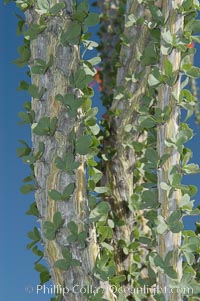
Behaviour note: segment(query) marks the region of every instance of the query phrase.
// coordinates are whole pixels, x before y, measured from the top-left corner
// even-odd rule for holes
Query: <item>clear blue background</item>
[[[13,15],[17,10],[14,4],[6,5],[0,4],[0,96],[1,100],[0,111],[0,139],[1,143],[0,152],[0,199],[2,203],[0,221],[1,237],[0,256],[1,260],[0,271],[0,293],[3,299],[9,300],[32,301],[43,301],[50,300],[51,296],[33,293],[29,294],[25,291],[26,286],[32,286],[35,288],[39,281],[39,274],[33,268],[33,263],[37,258],[31,251],[26,251],[26,245],[29,241],[26,234],[36,225],[35,218],[25,215],[25,211],[28,209],[30,204],[34,199],[34,195],[22,195],[19,191],[21,184],[21,180],[28,175],[29,169],[16,155],[16,150],[19,145],[18,140],[23,139],[30,143],[30,131],[28,126],[21,126],[17,125],[18,118],[16,113],[21,110],[24,101],[29,100],[29,96],[25,93],[15,91],[19,84],[20,80],[25,79],[25,69],[19,69],[11,62],[18,57],[17,51],[17,47],[23,44],[22,37],[16,37],[17,18]],[[197,134],[188,145],[194,150],[193,162],[200,163],[200,133],[193,119],[191,123]],[[193,176],[187,176],[184,180],[185,183],[199,186],[200,174]],[[185,221],[185,228],[194,228],[194,221],[199,219],[199,216],[194,218],[187,218]],[[199,205],[199,192],[195,199]],[[200,56],[196,56],[196,64],[199,65],[198,62]],[[94,101],[99,103],[98,96]]]

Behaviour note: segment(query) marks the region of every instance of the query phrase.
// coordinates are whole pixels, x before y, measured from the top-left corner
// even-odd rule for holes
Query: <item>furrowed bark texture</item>
[[[124,29],[124,17],[126,2],[125,0],[106,0],[102,1],[98,1],[97,4],[100,10],[101,22],[101,26],[99,31],[100,41],[99,49],[101,53],[102,61],[101,65],[103,70],[102,75],[101,92],[103,105],[109,108],[112,102],[113,98],[114,88],[116,84],[117,65],[119,62],[119,54],[121,46],[120,36]]]
[[[57,234],[55,240],[47,240],[43,235],[45,256],[50,268],[52,279],[55,285],[66,287],[72,290],[74,285],[79,285],[76,288],[76,293],[71,292],[64,296],[63,300],[75,301],[86,300],[83,294],[77,292],[80,288],[90,284],[94,287],[100,287],[98,281],[94,279],[91,272],[93,268],[97,255],[99,251],[97,246],[93,229],[89,227],[88,231],[90,239],[85,249],[81,249],[76,245],[72,243],[69,245],[67,238],[69,234],[66,226],[72,219],[82,230],[84,221],[88,212],[86,195],[85,190],[85,179],[84,160],[82,156],[76,158],[81,164],[75,175],[70,175],[57,168],[55,164],[55,158],[59,155],[62,159],[66,152],[71,150],[69,135],[73,128],[77,134],[79,130],[79,121],[72,122],[63,106],[54,98],[58,94],[64,95],[68,92],[73,92],[69,85],[69,77],[77,68],[79,60],[79,51],[77,47],[73,46],[63,47],[60,43],[60,35],[61,29],[67,30],[70,20],[68,13],[72,11],[72,1],[67,0],[63,15],[50,18],[47,22],[47,28],[35,40],[31,41],[31,61],[30,65],[34,65],[36,59],[42,59],[47,62],[52,54],[54,58],[53,66],[43,75],[35,74],[31,74],[32,82],[40,88],[44,87],[46,91],[41,100],[32,99],[32,108],[35,112],[36,124],[42,116],[54,117],[58,117],[58,126],[54,136],[38,136],[32,132],[32,141],[33,149],[37,151],[39,140],[45,144],[45,151],[41,160],[36,162],[34,168],[36,179],[39,187],[35,194],[36,201],[41,217],[41,229],[43,234],[43,228],[44,221],[52,221],[54,213],[60,211],[65,221],[63,229]],[[59,269],[54,267],[56,261],[63,258],[61,251],[62,246],[69,247],[73,258],[78,259],[81,263],[81,267],[75,267],[63,272]],[[67,185],[75,181],[76,187],[75,192],[68,202],[57,202],[51,199],[48,195],[48,190],[55,189],[62,192]],[[39,17],[34,7],[26,11],[26,20],[28,24],[32,23],[38,23]],[[54,1],[54,4],[59,1]]]
[[[179,131],[180,110],[173,96],[174,92],[178,99],[180,92],[180,83],[181,79],[179,75],[181,52],[177,49],[173,49],[169,55],[161,55],[161,69],[163,70],[165,60],[167,59],[173,64],[173,71],[178,71],[178,78],[175,84],[171,87],[164,83],[159,90],[158,105],[162,110],[168,105],[171,109],[171,114],[169,119],[165,124],[158,127],[158,134],[157,145],[159,158],[164,154],[169,154],[170,156],[166,162],[158,171],[158,191],[160,207],[159,214],[163,216],[165,220],[177,209],[177,205],[181,197],[181,192],[177,188],[170,197],[166,194],[168,193],[159,187],[161,182],[168,183],[168,172],[172,166],[180,167],[180,154],[173,148],[168,148],[165,143],[165,141],[175,138]],[[165,234],[158,236],[158,252],[163,259],[169,251],[173,251],[173,255],[171,263],[178,275],[179,280],[182,276],[182,258],[178,253],[178,249],[181,244],[181,233],[173,233],[169,231]],[[176,11],[172,6],[174,1],[168,0],[163,2],[163,16],[165,17],[167,28],[171,33],[176,35],[176,37],[182,34],[183,30],[183,16]],[[169,277],[162,273],[159,273],[159,286],[164,289],[167,288],[167,293],[165,296],[165,301],[181,301],[182,299],[181,295],[177,292],[169,294]],[[177,0],[176,2],[177,6],[182,4],[182,0]],[[162,37],[162,31],[161,36],[161,43],[163,42]]]
[[[117,151],[111,160],[105,162],[105,170],[106,177],[111,189],[111,193],[110,200],[113,212],[121,219],[125,222],[125,226],[115,227],[115,239],[116,245],[115,247],[118,272],[128,271],[132,263],[132,255],[124,256],[118,247],[117,243],[120,239],[126,241],[128,245],[131,241],[131,233],[134,228],[134,223],[137,221],[136,216],[142,212],[133,213],[129,210],[128,205],[134,190],[134,184],[133,174],[136,157],[133,149],[123,146],[126,142],[126,135],[125,126],[129,124],[133,125],[137,125],[138,111],[140,102],[146,91],[148,75],[151,68],[141,66],[140,58],[149,41],[149,31],[147,25],[143,24],[137,24],[130,27],[125,27],[123,35],[127,37],[128,45],[123,45],[120,54],[120,66],[117,73],[116,84],[114,98],[108,111],[114,112],[119,109],[120,114],[114,117],[110,117],[110,135],[105,141],[105,154],[109,149]],[[136,19],[142,16],[146,17],[147,10],[143,4],[138,4],[138,0],[128,0],[126,6],[126,10],[125,23],[128,19],[128,15],[133,13]],[[144,141],[146,138],[144,132],[139,139],[140,133],[132,130],[132,141]],[[138,74],[143,71],[143,77],[137,82],[127,81],[126,77]],[[119,92],[119,87],[123,87],[123,97],[119,99],[115,98]],[[140,225],[142,231],[146,230],[145,222],[142,219]]]

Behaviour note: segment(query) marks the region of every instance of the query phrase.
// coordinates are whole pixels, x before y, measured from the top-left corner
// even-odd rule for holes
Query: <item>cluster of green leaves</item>
[[[70,221],[72,222],[69,222],[67,226],[71,233],[72,234],[67,237],[68,242],[71,243],[78,242],[76,243],[80,244],[81,248],[85,248],[85,243],[87,236],[87,232],[85,231],[78,232],[78,227],[74,221]]]
[[[33,241],[27,244],[27,250],[32,249],[32,251],[35,255],[39,257],[35,262],[34,265],[35,270],[40,273],[40,284],[42,285],[46,282],[48,282],[51,278],[51,276],[47,268],[39,262],[44,258],[44,252],[38,248],[38,243],[42,243],[42,239],[39,231],[35,226],[33,230],[33,231],[28,232],[28,237]],[[33,203],[30,209],[27,213],[27,214],[31,214],[35,215],[37,214],[37,210],[34,204],[35,203]]]
[[[33,123],[35,119],[35,113],[32,109],[31,107],[31,103],[29,102],[25,102],[23,107],[26,111],[27,112],[22,111],[18,113],[18,115],[21,120],[19,123],[20,125],[27,124],[33,124]]]
[[[71,118],[76,118],[77,116],[77,109],[81,106],[82,100],[80,99],[76,99],[74,94],[67,94],[64,96],[63,96],[59,94],[55,97],[56,100],[61,102],[67,110],[68,113]]]
[[[40,285],[42,285],[47,282],[51,279],[51,276],[47,267],[41,264],[37,263],[36,263],[34,267],[36,271],[40,273]]]
[[[32,126],[33,133],[34,133],[40,136],[46,135],[50,136],[54,136],[57,126],[58,119],[55,117],[52,118],[44,116],[43,118],[42,116],[38,123],[33,123]]]
[[[43,225],[44,236],[49,240],[54,240],[56,236],[57,231],[59,230],[64,223],[64,219],[62,219],[61,213],[58,211],[54,213],[53,220],[52,222],[48,221],[45,221]]]
[[[89,12],[89,7],[88,0],[84,0],[79,3],[74,4],[73,12],[71,17],[72,21],[67,30],[66,32],[64,29],[61,35],[61,42],[65,47],[69,44],[75,45],[80,44],[82,35],[87,35],[86,32],[88,31],[88,27],[97,25],[99,22],[99,15],[95,13],[91,12]]]
[[[55,262],[55,267],[56,267],[64,271],[68,270],[71,267],[80,266],[80,261],[76,259],[74,259],[73,260],[72,255],[69,249],[67,248],[63,248],[62,251],[63,259],[60,259]]]
[[[75,187],[75,184],[73,183],[71,183],[67,185],[64,190],[63,193],[58,192],[57,190],[50,190],[48,193],[51,198],[56,201],[63,201],[68,200],[74,191]]]

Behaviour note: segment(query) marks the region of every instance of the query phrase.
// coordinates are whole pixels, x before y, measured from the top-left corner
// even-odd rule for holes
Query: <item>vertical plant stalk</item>
[[[103,69],[103,71],[101,75],[102,79],[101,87],[102,101],[103,105],[107,108],[109,108],[112,102],[113,98],[114,88],[116,84],[117,63],[119,63],[119,56],[121,45],[120,37],[123,31],[124,27],[124,17],[126,1],[124,0],[105,0],[99,1],[97,3],[101,13],[101,26],[98,34],[100,37],[100,42],[99,49],[101,53],[102,61],[101,65]]]
[[[162,189],[160,186],[161,182],[168,183],[168,173],[171,167],[175,166],[179,168],[180,166],[180,154],[175,148],[167,147],[165,141],[175,138],[179,131],[180,114],[180,110],[173,95],[174,92],[179,98],[181,78],[179,74],[181,58],[181,52],[177,49],[173,49],[169,55],[163,55],[161,52],[161,73],[164,69],[164,65],[166,60],[170,61],[173,67],[173,72],[177,72],[178,77],[175,84],[171,86],[164,84],[159,88],[158,103],[158,107],[164,110],[168,105],[171,109],[171,114],[169,120],[164,124],[158,126],[157,143],[158,154],[160,158],[165,154],[169,154],[169,158],[162,167],[158,168],[158,196],[160,205],[159,214],[166,220],[177,208],[178,203],[181,197],[181,191],[177,188],[169,197],[167,191]],[[173,233],[169,231],[161,235],[158,235],[158,254],[164,259],[168,252],[172,251],[173,255],[171,259],[171,263],[178,276],[179,281],[182,276],[182,259],[178,252],[178,249],[181,244],[181,233]],[[167,0],[163,2],[163,15],[166,21],[165,26],[164,27],[173,35],[177,36],[183,33],[184,17],[173,8],[174,1],[170,0]],[[181,301],[182,299],[180,293],[176,292],[172,294],[169,293],[170,281],[168,276],[159,272],[159,286],[167,291],[165,298],[166,301]],[[161,46],[164,40],[162,36],[164,29],[162,27],[161,36]],[[179,0],[175,3],[181,6],[183,0]]]
[[[109,153],[109,150],[115,150],[115,153],[111,159],[103,163],[105,166],[105,174],[111,189],[111,193],[110,200],[112,208],[118,219],[121,219],[126,223],[122,226],[115,228],[115,241],[124,240],[128,245],[131,241],[131,235],[137,214],[142,212],[132,213],[128,207],[128,205],[134,190],[134,183],[133,174],[135,162],[135,155],[134,150],[123,145],[126,141],[126,133],[125,128],[127,124],[137,125],[138,109],[141,98],[145,95],[147,86],[147,80],[150,69],[149,67],[141,67],[140,58],[149,41],[149,32],[146,24],[135,24],[129,27],[125,27],[123,35],[128,42],[128,46],[126,43],[122,44],[119,60],[120,67],[118,68],[115,89],[114,98],[109,109],[110,112],[115,113],[118,109],[120,113],[116,116],[110,116],[109,124],[110,124],[109,130],[110,134],[105,140],[105,153]],[[128,20],[128,16],[134,14],[136,19],[145,15],[146,9],[145,5],[139,4],[137,0],[127,0],[126,7],[125,24]],[[132,254],[124,256],[116,243],[115,247],[117,268],[118,272],[128,271],[132,263]],[[143,71],[143,77],[135,83],[126,79],[129,76],[136,75]],[[132,133],[132,141],[137,141],[140,134],[134,131]],[[123,87],[123,96],[119,99],[117,98],[120,87]],[[140,224],[142,230],[144,223]]]
[[[37,124],[43,116],[47,116],[51,118],[57,117],[58,121],[56,130],[54,136],[41,136],[37,135],[32,132],[32,141],[33,149],[37,150],[40,141],[44,143],[45,149],[42,159],[36,162],[34,166],[34,171],[38,186],[35,196],[36,203],[41,217],[41,228],[44,245],[44,251],[45,257],[50,267],[51,276],[55,286],[68,287],[72,290],[67,296],[67,300],[72,301],[85,301],[86,297],[82,294],[73,293],[72,289],[74,285],[79,285],[80,288],[86,285],[99,286],[98,280],[91,274],[99,251],[93,230],[89,224],[88,230],[90,237],[85,248],[71,246],[67,240],[69,233],[67,233],[67,224],[73,220],[81,230],[88,211],[85,178],[85,161],[84,156],[77,156],[76,160],[80,162],[80,166],[73,175],[65,173],[56,166],[55,160],[58,156],[63,158],[66,153],[73,152],[70,134],[73,130],[79,136],[79,121],[72,121],[64,108],[54,97],[58,94],[63,95],[74,92],[69,83],[69,78],[71,74],[77,70],[79,61],[79,50],[77,46],[70,46],[64,47],[60,41],[60,35],[62,30],[67,30],[70,22],[69,12],[72,12],[72,0],[66,3],[67,9],[59,16],[54,16],[48,19],[46,29],[35,39],[31,41],[31,57],[30,68],[34,65],[37,59],[48,61],[51,55],[54,57],[53,66],[44,74],[35,74],[31,73],[32,84],[36,85],[40,90],[44,86],[45,92],[41,100],[32,99],[32,108],[35,112],[35,121]],[[45,221],[53,221],[54,213],[58,211],[61,213],[65,227],[56,235],[56,239],[51,240],[45,239],[43,226]],[[62,247],[68,247],[72,254],[73,259],[77,259],[81,262],[81,266],[75,266],[66,271],[64,271],[54,266],[56,261],[63,258],[62,251]],[[49,197],[48,191],[55,189],[62,192],[69,183],[75,183],[76,188],[72,196],[69,201],[55,201]],[[39,23],[39,16],[34,6],[25,12],[27,24],[35,23]],[[66,300],[64,296],[61,300]]]

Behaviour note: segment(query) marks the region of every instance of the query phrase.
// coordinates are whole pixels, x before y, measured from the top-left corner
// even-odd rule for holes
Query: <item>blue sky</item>
[[[1,170],[0,177],[0,197],[2,206],[0,219],[1,233],[1,241],[0,256],[1,260],[0,279],[0,287],[1,295],[8,300],[33,301],[43,301],[50,300],[50,296],[41,294],[36,297],[36,293],[30,294],[25,293],[25,287],[30,285],[35,288],[39,281],[39,274],[33,268],[33,263],[36,259],[32,252],[26,250],[26,245],[29,241],[27,234],[35,225],[35,219],[24,214],[34,199],[34,195],[22,195],[19,191],[21,184],[21,180],[28,175],[29,170],[16,155],[16,150],[19,145],[18,140],[23,139],[30,143],[30,132],[29,127],[17,125],[18,118],[17,114],[22,108],[24,101],[29,100],[29,96],[25,93],[15,91],[19,84],[20,80],[25,79],[25,74],[24,69],[17,68],[12,62],[18,56],[17,51],[17,47],[22,44],[22,38],[16,36],[17,19],[14,15],[16,9],[14,4],[6,5],[0,4],[0,93],[1,97],[0,118],[0,138],[2,142],[0,150],[0,166]],[[194,151],[193,161],[200,164],[200,130],[196,128],[194,120],[192,120],[192,125],[197,133],[193,140],[188,144]],[[184,182],[199,186],[200,180],[200,175],[196,175],[187,177]],[[188,218],[185,223],[186,228],[194,228],[194,219]],[[199,196],[199,192],[196,198],[200,205]],[[199,60],[200,56],[196,59]]]

